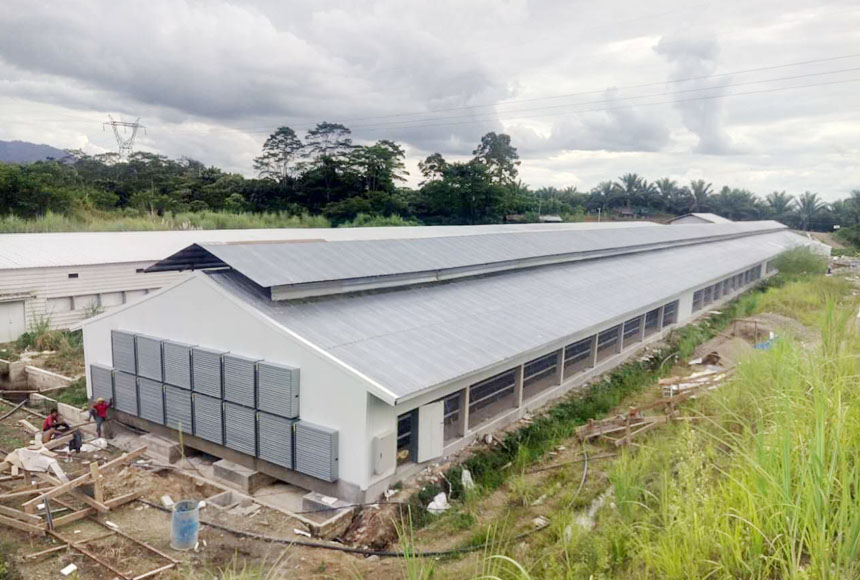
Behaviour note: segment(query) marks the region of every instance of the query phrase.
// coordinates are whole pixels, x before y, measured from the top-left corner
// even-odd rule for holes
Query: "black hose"
[[[443,557],[483,550],[490,546],[490,541],[477,545],[445,550],[412,553],[395,551],[377,551],[332,544],[299,540],[294,540],[239,530],[224,525],[200,519],[200,523],[207,526],[239,536],[270,542],[310,548],[324,549],[365,556],[372,556],[402,558],[417,557]],[[549,523],[514,536],[511,540],[518,541],[544,529],[549,528]],[[138,499],[135,501],[167,513],[172,511],[164,507],[142,499]]]

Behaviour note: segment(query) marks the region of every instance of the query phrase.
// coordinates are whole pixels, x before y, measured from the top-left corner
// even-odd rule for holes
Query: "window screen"
[[[590,366],[592,352],[591,351],[593,336],[571,343],[565,347],[564,360],[564,365],[565,369],[576,366],[582,366],[586,365]]]
[[[648,336],[658,330],[659,330],[660,313],[660,309],[656,308],[646,313],[644,323],[645,331],[645,335]]]
[[[498,414],[501,410],[515,406],[516,368],[505,372],[470,386],[469,395],[469,422],[471,427],[482,421]]]
[[[701,310],[704,304],[704,290],[699,290],[694,292],[693,296],[693,300],[692,307],[693,312]]]
[[[665,304],[663,308],[663,317],[662,326],[665,327],[676,322],[677,322],[678,306],[678,300]]]
[[[443,411],[444,437],[444,441],[449,441],[460,437],[460,429],[459,429],[462,412],[462,392],[456,392],[444,398],[443,403],[444,407]]]
[[[626,321],[624,324],[623,337],[624,344],[631,344],[638,341],[639,339],[641,327],[641,317],[636,317]]]
[[[598,334],[598,345],[597,343],[598,358],[601,360],[609,356],[616,351],[619,342],[621,325],[620,325],[604,331]]]

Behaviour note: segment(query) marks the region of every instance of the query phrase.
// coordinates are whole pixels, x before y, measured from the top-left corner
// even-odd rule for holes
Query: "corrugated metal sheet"
[[[164,390],[165,396],[165,413],[166,425],[171,428],[176,430],[180,430],[185,433],[192,434],[193,430],[192,413],[191,392],[187,390],[167,385]]]
[[[259,412],[257,416],[258,422],[258,456],[262,459],[287,468],[293,469],[293,428],[294,420]]]
[[[295,470],[323,480],[332,482],[338,479],[338,431],[304,421],[298,421],[295,425]]]
[[[138,415],[137,382],[137,378],[133,375],[120,371],[116,371],[114,377],[114,405],[117,410],[134,415]]]
[[[112,330],[111,335],[112,355],[113,367],[117,370],[119,370],[133,374],[137,373],[135,343],[135,334],[118,330]]]
[[[776,256],[787,248],[806,243],[806,239],[786,231],[726,241],[553,266],[394,291],[343,296],[324,300],[275,302],[239,276],[227,273],[212,273],[210,278],[264,314],[386,387],[400,399],[428,388],[494,366],[514,357],[587,332],[611,319],[625,317],[651,308],[677,295]]]
[[[224,399],[228,401],[249,407],[254,407],[256,402],[256,363],[258,359],[251,358],[233,354],[225,354],[223,358],[224,386]]]
[[[92,395],[94,399],[101,397],[107,401],[114,398],[113,387],[113,371],[111,368],[95,364],[91,364],[90,369],[91,384],[92,390]]]
[[[293,367],[262,361],[257,365],[258,371],[258,387],[257,391],[258,401],[258,408],[269,413],[289,418],[295,418],[299,416],[300,400],[300,369]]]
[[[199,437],[223,446],[223,423],[222,400],[197,393],[193,393],[194,429],[194,434]]]
[[[140,417],[159,424],[165,424],[163,386],[161,382],[152,380],[147,378],[139,377],[138,382],[139,412]]]
[[[164,340],[163,343],[163,351],[164,381],[169,384],[186,389],[191,389],[191,355],[192,345],[188,345],[171,341]]]
[[[224,406],[225,446],[249,455],[256,455],[256,410],[231,403],[225,401]]]
[[[224,352],[195,346],[192,350],[193,384],[193,390],[213,397],[222,398],[222,356]]]
[[[380,239],[481,234],[503,231],[530,231],[537,230],[625,227],[635,224],[605,222],[600,224],[534,224],[471,226],[344,228],[323,228],[219,230],[154,231],[138,232],[84,232],[0,234],[0,270],[53,267],[75,265],[143,262],[160,260],[192,244],[202,242],[218,242],[227,243],[249,241]],[[637,227],[661,227],[649,222],[636,222]]]
[[[645,228],[621,228],[609,230],[571,230],[512,233],[415,239],[354,241],[344,242],[245,244],[199,244],[207,251],[260,286],[268,287],[441,271],[524,261],[538,258],[580,254],[587,258],[588,253],[614,251],[630,253],[652,245],[689,243],[722,236],[726,237],[785,230],[786,226],[776,222],[733,222],[728,223]],[[199,252],[198,248],[190,248],[188,252]],[[181,255],[172,258],[182,263]]]
[[[155,338],[141,335],[136,336],[136,349],[137,357],[138,375],[144,377],[160,382],[163,380],[161,340]]]

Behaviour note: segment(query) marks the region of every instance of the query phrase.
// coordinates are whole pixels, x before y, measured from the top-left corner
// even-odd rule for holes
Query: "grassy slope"
[[[554,510],[550,531],[534,536],[526,551],[507,546],[499,552],[516,557],[521,567],[498,560],[490,567],[499,578],[840,578],[860,576],[860,513],[855,496],[860,484],[860,403],[855,392],[859,361],[854,355],[860,344],[852,326],[858,300],[848,297],[851,288],[841,279],[814,277],[771,289],[758,299],[758,309],[783,311],[822,329],[822,344],[808,353],[787,337],[776,348],[742,363],[734,380],[694,408],[714,419],[694,427],[677,425],[653,434],[638,447],[628,450],[606,470],[607,482],[597,481],[583,492],[590,499],[612,485],[612,503],[598,512],[596,529],[587,531],[576,524],[582,501]],[[532,496],[553,488],[570,491],[578,486],[581,470],[564,471],[530,492]]]

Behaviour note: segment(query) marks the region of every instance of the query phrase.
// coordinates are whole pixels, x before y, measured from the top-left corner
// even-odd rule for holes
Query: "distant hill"
[[[0,140],[0,162],[19,163],[29,163],[44,160],[50,157],[57,159],[61,159],[66,155],[65,151],[48,145],[31,143],[22,141],[4,141]]]

